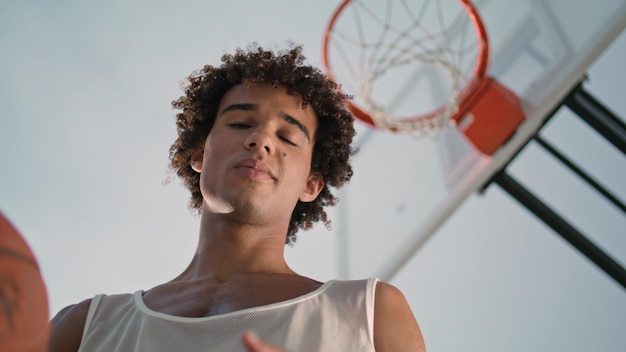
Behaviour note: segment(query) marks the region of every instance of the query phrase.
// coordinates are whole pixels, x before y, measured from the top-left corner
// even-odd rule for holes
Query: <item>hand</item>
[[[250,331],[248,331],[243,334],[242,339],[244,344],[249,352],[285,352],[284,350],[268,344],[260,339],[256,334]]]

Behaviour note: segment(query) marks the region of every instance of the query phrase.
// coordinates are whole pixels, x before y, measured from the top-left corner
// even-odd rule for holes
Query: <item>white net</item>
[[[408,133],[419,136],[435,136],[447,125],[451,118],[458,110],[461,96],[472,79],[482,46],[471,19],[462,4],[455,0],[353,0],[340,12],[328,34],[328,40],[326,48],[327,69],[348,96],[352,98],[351,103],[369,115],[374,125],[381,130]]]

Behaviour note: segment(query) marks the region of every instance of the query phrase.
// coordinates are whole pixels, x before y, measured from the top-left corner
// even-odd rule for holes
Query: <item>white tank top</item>
[[[143,302],[142,291],[138,291],[133,294],[108,295],[96,295],[92,301],[88,312],[79,352],[96,351],[177,351],[246,351],[241,341],[241,336],[245,330],[253,330],[265,341],[290,351],[374,351],[373,338],[374,298],[377,279],[371,278],[367,280],[343,281],[334,280],[327,282],[314,291],[299,297],[285,301],[214,316],[195,318],[174,316],[150,310]]]

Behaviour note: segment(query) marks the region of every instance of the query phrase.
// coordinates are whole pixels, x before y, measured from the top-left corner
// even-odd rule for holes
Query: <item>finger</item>
[[[268,344],[263,341],[253,332],[248,331],[243,334],[242,339],[245,346],[249,352],[281,352],[282,350]]]

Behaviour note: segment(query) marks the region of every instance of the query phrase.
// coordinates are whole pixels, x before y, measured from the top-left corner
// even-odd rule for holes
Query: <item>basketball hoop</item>
[[[427,0],[419,1],[397,0],[345,0],[334,13],[327,27],[324,38],[322,63],[327,75],[341,85],[348,107],[356,118],[377,129],[399,133],[406,133],[422,137],[435,137],[448,125],[456,126],[480,153],[491,155],[511,136],[524,117],[520,102],[515,94],[487,74],[489,64],[490,50],[486,29],[474,5],[468,0]]]

